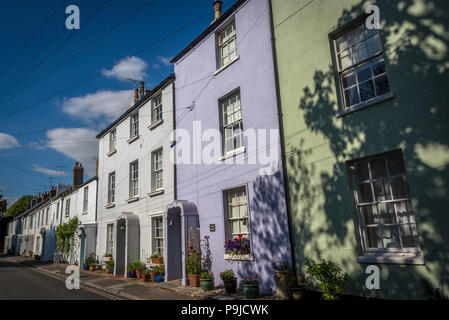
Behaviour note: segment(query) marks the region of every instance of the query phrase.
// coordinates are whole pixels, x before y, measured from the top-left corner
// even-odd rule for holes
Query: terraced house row
[[[152,89],[136,88],[131,108],[98,134],[99,156],[97,176],[83,183],[81,165],[75,164],[73,186],[60,186],[37,198],[29,209],[10,223],[5,241],[7,248],[18,254],[28,251],[44,260],[53,260],[56,252],[55,227],[76,215],[80,221],[68,261],[81,265],[92,251],[99,259],[110,252],[115,260],[114,274],[126,276],[126,265],[135,260],[145,261],[158,251],[165,260],[165,281],[182,278],[186,285],[185,259],[193,236],[191,230],[198,230],[214,274],[232,268],[239,279],[258,274],[262,292],[271,293],[276,289],[273,262],[287,261],[295,272],[305,272],[305,260],[333,260],[350,276],[345,294],[390,299],[428,298],[429,291],[449,289],[448,215],[449,133],[447,128],[448,110],[444,104],[447,94],[443,84],[449,80],[448,4],[440,0],[401,2],[346,0],[238,0],[225,13],[221,12],[222,1],[215,0],[215,18],[208,27],[173,58],[174,72]],[[237,256],[227,254],[224,242],[241,236],[249,240],[251,249]],[[380,268],[380,290],[369,290],[365,285],[366,267],[374,264]],[[366,27],[368,4],[379,7],[379,29]]]

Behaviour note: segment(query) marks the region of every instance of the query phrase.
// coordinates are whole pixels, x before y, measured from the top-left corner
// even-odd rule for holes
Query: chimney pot
[[[222,13],[222,3],[224,3],[220,0],[214,0],[213,5],[214,5],[215,19],[214,21],[220,18]]]
[[[77,162],[76,162],[75,166],[73,169],[73,187],[75,188],[83,184],[83,180],[84,168],[83,168],[81,163]]]
[[[144,81],[140,81],[140,86],[139,91],[141,99],[145,94]]]
[[[139,100],[139,93],[138,88],[135,88],[134,91],[134,99],[135,101]]]

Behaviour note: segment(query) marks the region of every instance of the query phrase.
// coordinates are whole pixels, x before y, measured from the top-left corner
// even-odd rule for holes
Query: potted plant
[[[164,264],[160,264],[154,268],[155,270],[156,275],[155,276],[155,282],[159,283],[160,282],[164,281],[165,271],[165,266]]]
[[[248,277],[244,280],[242,281],[243,291],[244,296],[248,299],[255,299],[259,297],[259,282],[257,274],[255,277]]]
[[[143,282],[147,282],[150,276],[150,270],[148,268],[144,268],[146,269],[142,271],[142,275],[141,277]]]
[[[96,270],[95,269],[95,265],[96,261],[95,253],[91,253],[85,260],[85,264],[83,264],[87,267],[83,267],[85,270],[90,269],[92,271]]]
[[[227,294],[234,294],[236,293],[237,283],[237,278],[236,278],[234,273],[233,270],[227,270],[220,273],[220,276],[223,282],[224,287]]]
[[[111,261],[106,262],[106,269],[108,273],[113,273],[114,267],[114,260],[109,260]]]
[[[162,255],[158,252],[157,252],[155,253],[154,254],[150,256],[151,260],[152,263],[155,264],[164,264]]]
[[[250,249],[250,240],[241,236],[243,235],[239,233],[238,238],[231,239],[225,241],[225,248],[226,254],[233,256],[236,256],[250,254],[251,250]]]
[[[214,276],[212,272],[202,272],[201,274],[200,281],[200,285],[203,291],[210,291],[214,289]]]
[[[156,272],[156,267],[152,267],[149,271],[151,279],[152,282],[156,282],[155,277],[157,273]]]
[[[188,276],[189,281],[189,285],[195,287],[199,287],[200,285],[200,279],[202,270],[201,267],[201,251],[193,250],[191,247],[185,262],[186,272]]]
[[[130,263],[127,268],[127,274],[128,278],[136,278],[136,273],[134,263]]]
[[[324,300],[337,300],[340,296],[347,281],[347,276],[338,265],[331,261],[326,262],[324,259],[321,263],[317,263],[313,260],[309,261],[306,261],[305,264],[307,267],[306,272],[314,277],[321,289]]]
[[[133,264],[134,265],[134,269],[136,273],[136,277],[139,279],[141,279],[142,271],[144,271],[146,267],[144,263],[139,260],[135,260]]]
[[[290,288],[294,277],[293,273],[290,272],[288,262],[278,262],[274,264],[274,268],[276,287],[276,295],[280,298],[285,300],[289,298],[290,294],[289,288]]]
[[[291,283],[289,288],[290,292],[290,295],[293,300],[303,300],[305,296],[306,292],[306,286],[309,281],[309,277],[301,273],[298,273]]]
[[[108,262],[112,260],[112,254],[110,253],[105,253],[103,257],[103,261],[106,262]]]

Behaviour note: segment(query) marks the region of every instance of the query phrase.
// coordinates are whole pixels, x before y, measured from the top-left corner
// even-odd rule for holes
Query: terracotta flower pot
[[[189,285],[193,287],[200,287],[200,274],[189,274],[188,277],[189,281]]]
[[[295,288],[290,288],[291,297],[292,299],[297,301],[302,300],[304,299],[306,292],[306,291],[305,287],[299,287]]]
[[[155,272],[150,272],[151,281],[154,282],[156,282],[155,278],[156,274]]]
[[[161,257],[157,258],[151,258],[152,263],[155,264],[163,264],[163,258]]]
[[[140,270],[136,270],[136,277],[139,279],[141,279],[142,273],[142,271]]]
[[[148,275],[143,274],[142,273],[141,278],[143,282],[147,282],[148,280]]]
[[[95,271],[95,267],[93,266],[89,266],[90,271]]]

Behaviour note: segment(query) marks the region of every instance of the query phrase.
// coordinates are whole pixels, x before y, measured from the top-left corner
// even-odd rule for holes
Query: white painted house
[[[106,253],[112,253],[115,263],[114,274],[119,275],[126,275],[126,266],[134,260],[141,260],[145,262],[155,251],[163,254],[164,244],[163,216],[168,205],[172,203],[174,198],[174,167],[170,159],[171,147],[170,143],[174,122],[174,75],[170,75],[152,90],[145,90],[142,82],[140,88],[135,90],[133,105],[123,114],[97,136],[99,140],[99,165],[98,224],[97,253],[101,257]]]

